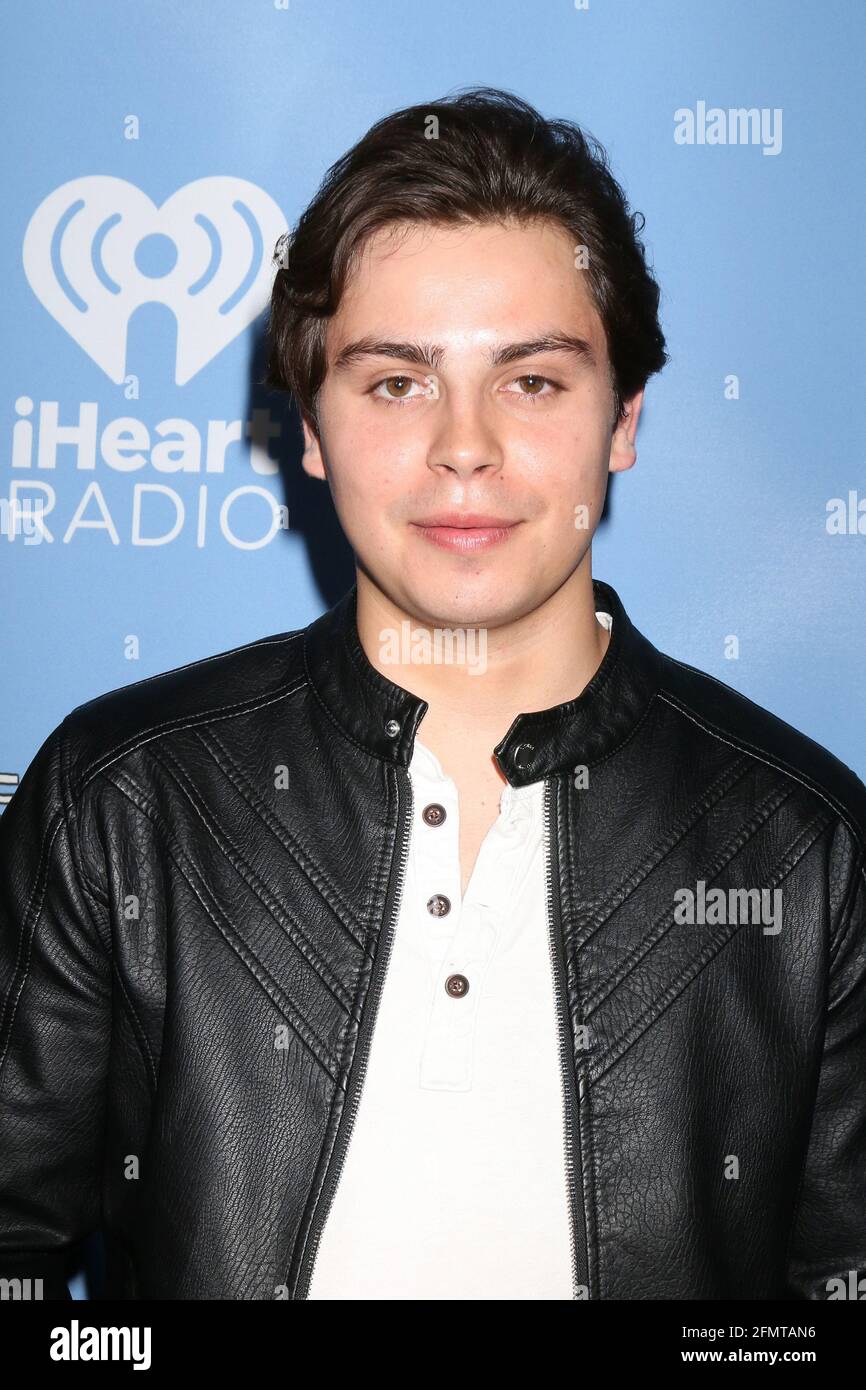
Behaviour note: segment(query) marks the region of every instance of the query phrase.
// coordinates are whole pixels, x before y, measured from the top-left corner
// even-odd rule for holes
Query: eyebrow
[[[415,341],[396,341],[365,336],[344,346],[337,355],[332,365],[334,371],[341,371],[369,357],[386,357],[409,362],[419,367],[438,369],[446,359],[446,350],[441,345]],[[560,352],[572,355],[584,364],[594,368],[596,364],[596,355],[590,343],[581,337],[557,331],[552,331],[528,340],[498,345],[484,353],[488,363],[494,367],[546,352]]]

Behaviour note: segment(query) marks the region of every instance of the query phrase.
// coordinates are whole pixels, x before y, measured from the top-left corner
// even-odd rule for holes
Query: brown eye
[[[393,374],[376,382],[371,391],[372,396],[387,405],[400,405],[414,400],[420,396],[434,394],[429,390],[425,390],[417,380],[405,374]],[[412,387],[419,387],[419,391],[412,393]]]
[[[557,395],[562,389],[561,384],[544,375],[533,373],[528,373],[513,379],[511,385],[516,385],[520,388],[516,393],[512,390],[509,394],[514,394],[526,402],[547,401]]]
[[[385,379],[385,385],[387,386],[391,383],[399,383],[409,387],[412,385],[412,380],[406,376],[394,376]],[[402,398],[402,392],[401,395],[397,398]]]

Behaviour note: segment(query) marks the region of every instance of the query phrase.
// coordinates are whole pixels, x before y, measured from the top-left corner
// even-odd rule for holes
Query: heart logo
[[[180,188],[159,208],[135,185],[116,177],[96,175],[65,182],[45,198],[30,218],[23,242],[23,268],[37,299],[116,385],[125,379],[129,318],[139,306],[153,301],[170,307],[177,325],[175,384],[184,385],[244,330],[269,303],[274,271],[273,248],[288,226],[281,209],[267,193],[247,180],[218,176],[199,179]]]

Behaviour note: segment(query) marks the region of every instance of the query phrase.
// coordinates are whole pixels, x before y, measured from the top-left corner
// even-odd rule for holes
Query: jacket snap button
[[[445,982],[445,988],[447,993],[452,997],[459,998],[465,996],[469,989],[469,982],[466,976],[462,974],[453,974],[448,976]]]
[[[437,894],[428,899],[427,909],[433,916],[444,916],[450,911],[451,905],[449,898],[445,895]]]
[[[401,728],[400,723],[394,719],[389,719],[385,725],[385,731],[389,738],[395,738],[399,735]]]
[[[434,826],[438,826],[442,824],[446,818],[446,810],[441,804],[435,803],[431,803],[424,808],[422,812],[422,818],[427,825]]]
[[[529,767],[533,759],[535,751],[535,746],[530,743],[522,743],[517,745],[514,751],[513,758],[514,763],[517,768],[522,769]]]

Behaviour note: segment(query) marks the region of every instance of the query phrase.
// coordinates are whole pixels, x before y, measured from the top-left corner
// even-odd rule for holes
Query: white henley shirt
[[[457,786],[416,735],[409,771],[413,788],[413,819],[401,903],[355,1121],[332,1205],[322,1232],[308,1295],[309,1299],[572,1299],[571,1240],[565,1165],[564,1104],[547,908],[543,816],[544,781],[502,789],[499,814],[483,841],[464,898],[461,893]],[[598,621],[610,630],[611,615],[597,611]]]

